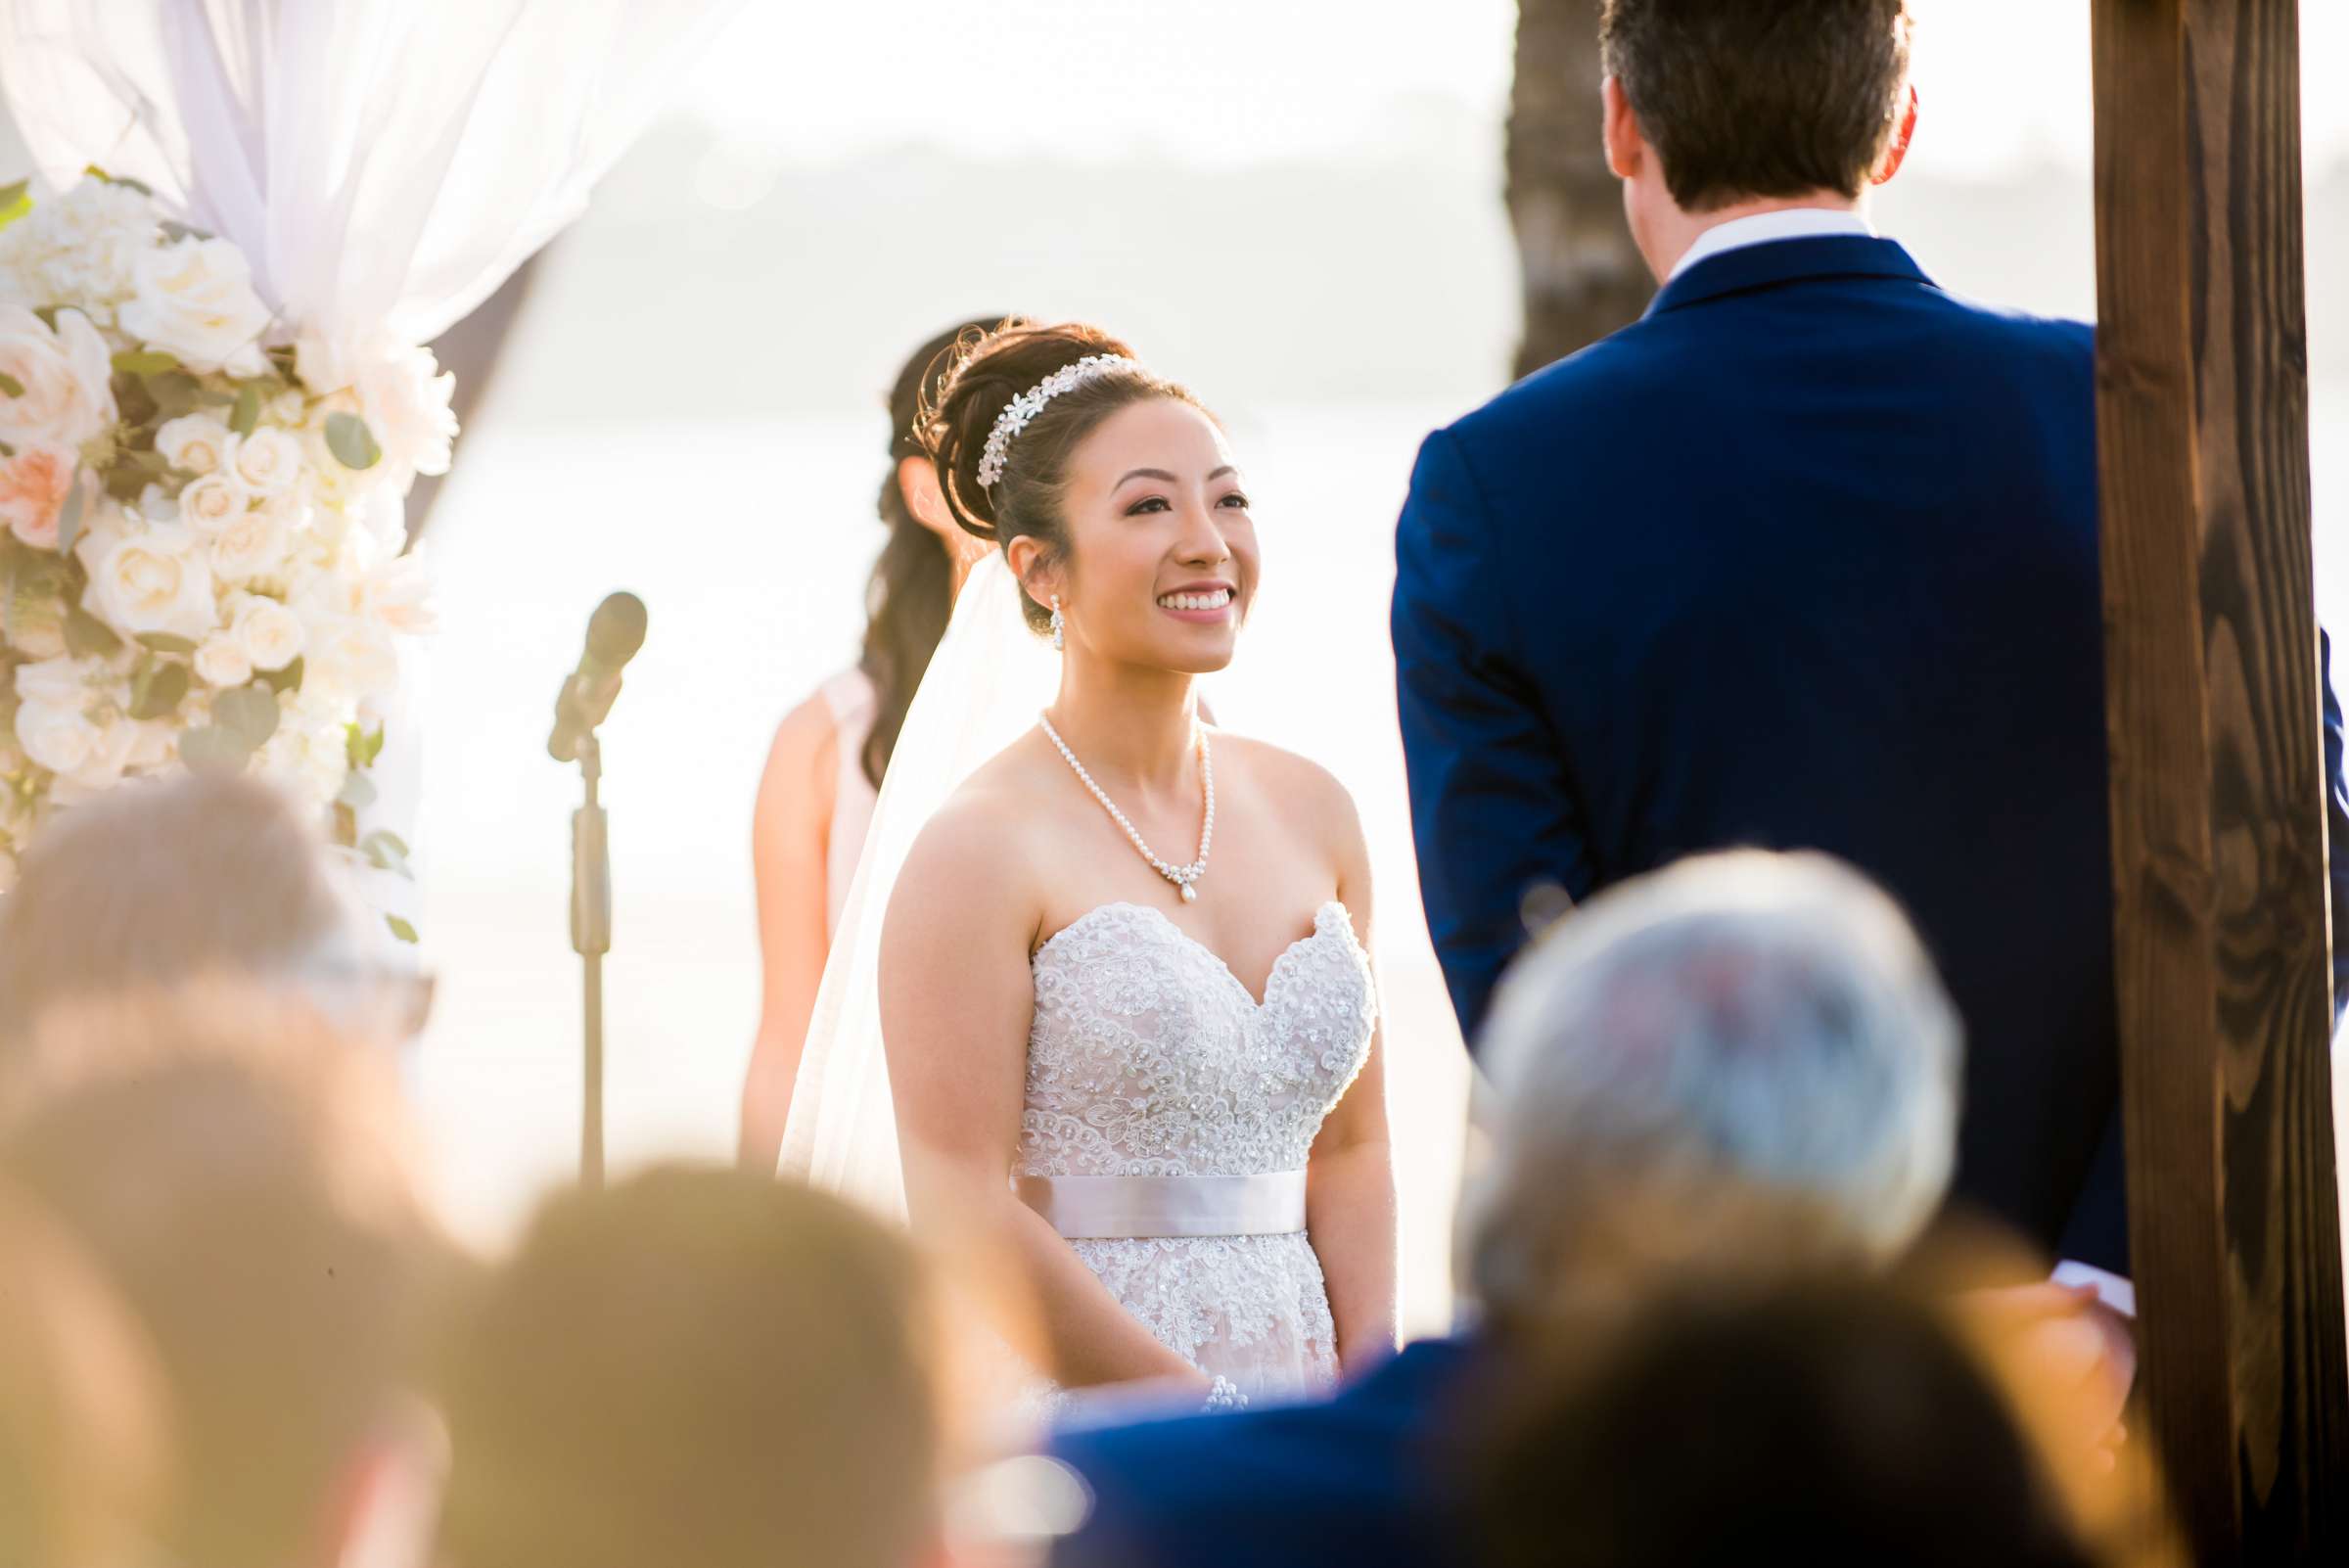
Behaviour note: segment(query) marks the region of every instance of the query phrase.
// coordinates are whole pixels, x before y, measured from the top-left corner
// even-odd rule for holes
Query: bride
[[[1323,769],[1276,748],[1212,731],[1199,717],[1196,676],[1227,667],[1258,588],[1260,546],[1244,484],[1220,427],[1188,392],[1144,370],[1124,346],[1092,327],[1012,325],[965,344],[925,417],[924,435],[957,524],[999,549],[1029,628],[1060,652],[1056,696],[1014,742],[970,772],[919,826],[886,899],[878,939],[878,1021],[911,1222],[997,1242],[1039,1303],[1050,1375],[1069,1390],[1146,1381],[1187,1385],[1211,1409],[1319,1390],[1395,1346],[1395,1212],[1370,941],[1367,853],[1350,797]],[[796,1102],[784,1163],[827,1179],[806,1127],[831,1113]],[[848,1052],[838,1040],[804,1066],[801,1096]],[[930,678],[979,636],[955,628]],[[983,690],[987,669],[947,675]]]

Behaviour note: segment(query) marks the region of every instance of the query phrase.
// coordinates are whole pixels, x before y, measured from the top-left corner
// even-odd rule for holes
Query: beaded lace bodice
[[[1151,906],[1113,902],[1084,914],[1044,944],[1033,959],[1036,996],[1016,1175],[1043,1176],[1221,1176],[1302,1171],[1320,1126],[1367,1061],[1377,1010],[1370,967],[1343,904],[1331,899],[1314,913],[1312,930],[1278,957],[1260,1002],[1220,957]],[[1196,1366],[1227,1375],[1250,1393],[1283,1394],[1326,1386],[1336,1374],[1334,1331],[1318,1261],[1306,1234],[1075,1240],[1072,1246],[1133,1315]]]

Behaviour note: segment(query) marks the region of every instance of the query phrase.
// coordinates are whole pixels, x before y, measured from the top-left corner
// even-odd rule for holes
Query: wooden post
[[[2153,1433],[2196,1562],[2349,1563],[2349,1348],[2345,1348],[2329,1062],[2330,1011],[2323,772],[2311,542],[2297,0],[2095,0],[2101,482],[2123,1092],[2145,1389]]]

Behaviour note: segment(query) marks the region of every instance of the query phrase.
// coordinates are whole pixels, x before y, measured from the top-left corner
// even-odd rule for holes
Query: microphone
[[[595,609],[587,627],[583,653],[575,671],[565,679],[555,705],[555,722],[548,744],[549,755],[559,761],[576,761],[583,743],[606,718],[622,687],[622,669],[639,650],[646,634],[647,615],[643,601],[624,591],[612,593]]]

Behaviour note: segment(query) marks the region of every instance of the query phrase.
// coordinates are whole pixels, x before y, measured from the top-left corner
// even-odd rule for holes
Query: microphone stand
[[[580,739],[576,753],[584,787],[584,802],[573,815],[573,876],[571,926],[573,946],[582,959],[584,1049],[580,1171],[581,1185],[593,1190],[604,1185],[604,1030],[601,959],[611,948],[611,898],[608,818],[598,800],[601,769],[600,743],[592,730]]]

